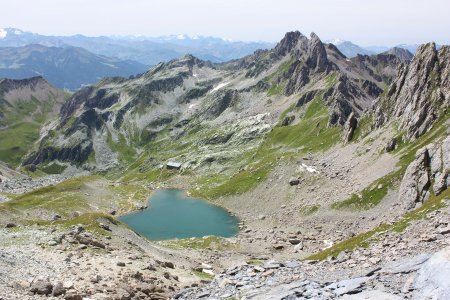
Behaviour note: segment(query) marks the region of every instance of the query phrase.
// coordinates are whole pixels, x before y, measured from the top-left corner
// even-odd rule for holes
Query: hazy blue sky
[[[400,43],[420,43],[433,40],[439,43],[450,43],[450,0],[275,0],[271,1],[267,0],[0,0],[0,27],[13,27],[44,34],[55,34],[66,35],[79,33],[87,35],[117,35],[138,34],[151,35],[186,34],[193,35],[197,34],[218,36],[239,40],[256,40],[279,41],[286,31],[299,30],[306,35],[313,30],[324,40],[338,37],[364,45],[372,45],[376,44],[393,45]]]

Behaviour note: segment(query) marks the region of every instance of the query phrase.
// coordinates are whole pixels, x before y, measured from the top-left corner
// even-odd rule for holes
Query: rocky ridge
[[[309,40],[299,32],[289,32],[273,50],[261,51],[239,60],[219,65],[207,63],[189,55],[181,59],[157,65],[146,73],[133,79],[105,79],[95,87],[88,87],[76,93],[61,107],[60,120],[42,138],[39,148],[25,159],[24,164],[47,164],[53,161],[82,164],[85,168],[105,170],[123,162],[123,156],[115,150],[114,143],[127,148],[130,152],[141,153],[148,143],[170,137],[187,141],[187,134],[199,127],[203,131],[233,124],[238,127],[241,119],[265,113],[271,114],[266,122],[271,128],[277,124],[277,117],[296,99],[296,109],[302,109],[314,99],[322,99],[329,112],[328,127],[343,126],[352,111],[358,119],[367,110],[386,84],[382,79],[391,78],[389,70],[400,62],[390,55],[389,63],[380,63],[376,68],[365,62],[348,61],[333,45],[324,45],[313,32]],[[253,148],[262,140],[258,134],[246,147]],[[280,100],[278,105],[268,105],[273,92]],[[380,59],[376,57],[371,58],[372,62]]]
[[[397,78],[390,86],[385,96],[380,98],[376,105],[376,126],[380,126],[391,120],[396,119],[399,123],[399,130],[404,130],[406,139],[415,139],[422,135],[432,127],[433,123],[448,111],[450,81],[449,78],[450,71],[448,62],[449,60],[449,48],[445,46],[438,50],[433,42],[419,47],[417,52],[411,63],[401,66]]]

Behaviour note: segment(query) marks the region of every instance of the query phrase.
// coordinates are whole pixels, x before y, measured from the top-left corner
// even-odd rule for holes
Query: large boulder
[[[52,291],[53,290],[53,286],[49,281],[43,280],[37,280],[31,284],[31,286],[30,291],[35,294],[45,295],[49,295]]]
[[[450,299],[450,246],[433,255],[426,263],[425,263],[417,273],[414,283],[414,288],[413,299],[432,299],[439,300]]]

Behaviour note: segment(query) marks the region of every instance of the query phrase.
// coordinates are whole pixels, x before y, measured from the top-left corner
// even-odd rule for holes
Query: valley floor
[[[450,237],[449,216],[449,189],[437,196],[433,195],[420,207],[405,214],[398,191],[405,167],[414,159],[415,152],[434,138],[433,132],[393,153],[385,153],[384,147],[394,133],[385,129],[373,132],[360,141],[336,146],[325,152],[278,159],[267,177],[247,192],[215,198],[213,202],[226,208],[241,220],[240,231],[236,237],[228,239],[210,237],[159,242],[151,242],[139,236],[115,219],[118,215],[144,207],[148,197],[156,188],[180,188],[201,196],[202,188],[192,189],[196,181],[195,175],[182,173],[157,181],[124,182],[107,176],[71,173],[33,178],[17,174],[3,166],[3,175],[9,177],[0,184],[3,201],[0,205],[0,222],[8,227],[0,229],[0,299],[37,299],[51,296],[68,299],[164,299],[172,297],[187,299],[209,298],[214,299],[262,299],[295,298],[330,299],[337,298],[364,299],[417,299],[449,292],[449,285],[440,274],[448,274]],[[439,274],[433,273],[432,267],[436,260],[442,267]]]

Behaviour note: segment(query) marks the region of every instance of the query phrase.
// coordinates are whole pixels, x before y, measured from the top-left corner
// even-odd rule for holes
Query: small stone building
[[[181,163],[169,161],[166,166],[167,169],[170,170],[181,170],[181,165],[182,167]]]

